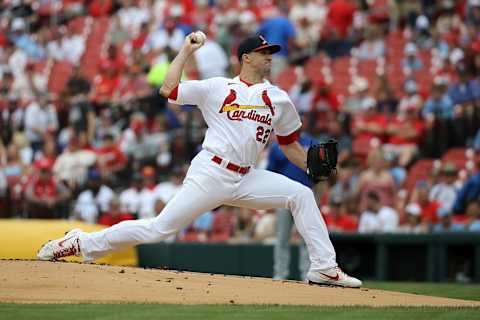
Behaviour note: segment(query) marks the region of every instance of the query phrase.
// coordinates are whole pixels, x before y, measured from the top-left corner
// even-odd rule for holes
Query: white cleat
[[[345,273],[338,267],[334,267],[325,270],[315,271],[310,270],[307,274],[306,278],[308,283],[318,284],[323,285],[328,285],[345,287],[356,288],[360,287],[363,284],[360,280],[350,276]]]
[[[41,247],[37,254],[37,259],[47,261],[52,260],[56,260],[60,258],[71,256],[80,256],[81,252],[80,245],[79,235],[82,231],[79,229],[74,229],[66,233],[64,237],[54,240],[49,241]]]

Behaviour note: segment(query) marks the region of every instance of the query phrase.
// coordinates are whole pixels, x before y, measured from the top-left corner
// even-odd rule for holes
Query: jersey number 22
[[[256,140],[264,144],[268,141],[269,136],[271,132],[271,129],[266,129],[265,131],[265,128],[261,126],[258,126],[257,129],[256,136]]]

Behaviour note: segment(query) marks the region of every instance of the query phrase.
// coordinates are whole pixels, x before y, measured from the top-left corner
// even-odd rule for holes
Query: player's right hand
[[[197,31],[198,32],[193,32],[188,35],[185,40],[184,45],[185,48],[192,52],[195,51],[201,47],[205,42],[206,38],[203,32]]]

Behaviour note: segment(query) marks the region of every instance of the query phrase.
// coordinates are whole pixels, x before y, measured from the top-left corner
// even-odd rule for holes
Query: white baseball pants
[[[311,263],[311,270],[320,270],[337,266],[334,248],[329,238],[328,232],[315,200],[313,193],[309,188],[282,175],[265,170],[251,168],[249,173],[244,175],[225,169],[226,163],[218,164],[212,161],[213,154],[204,149],[193,159],[181,189],[167,204],[161,213],[155,218],[122,222],[98,232],[80,234],[80,246],[85,260],[90,261],[100,258],[109,252],[140,244],[159,242],[176,233],[188,225],[198,216],[223,204],[254,209],[286,208],[291,211],[297,228],[307,245]]]

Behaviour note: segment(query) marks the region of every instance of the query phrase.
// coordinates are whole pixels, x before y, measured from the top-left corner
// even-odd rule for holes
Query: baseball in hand
[[[201,31],[197,31],[193,34],[192,41],[193,43],[197,43],[202,44],[205,42],[206,38],[207,38],[205,33]]]

